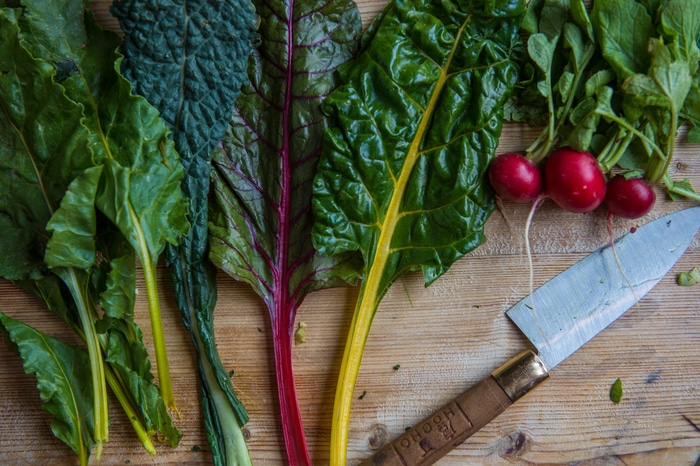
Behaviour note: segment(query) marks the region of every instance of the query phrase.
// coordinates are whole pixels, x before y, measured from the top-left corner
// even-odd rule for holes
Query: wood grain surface
[[[677,273],[700,265],[700,237],[696,240],[669,275],[633,309],[552,372],[550,380],[518,402],[441,461],[441,466],[510,464],[693,465],[700,455],[700,285],[682,288],[674,283]],[[528,268],[522,236],[528,207],[506,204],[502,213],[494,213],[487,226],[488,242],[455,264],[447,274],[427,289],[419,273],[408,274],[393,285],[380,306],[367,344],[353,405],[348,457],[352,466],[528,346],[503,313],[528,293]],[[286,465],[276,397],[269,316],[261,300],[247,287],[220,273],[218,306],[216,312],[216,338],[223,363],[234,372],[232,382],[252,417],[245,430],[255,465]],[[294,347],[294,368],[304,424],[314,465],[328,465],[331,415],[337,373],[358,289],[349,288],[320,291],[308,296],[296,319],[307,324],[307,343]],[[160,444],[155,458],[142,451],[123,414],[112,399],[110,440],[104,450],[102,465],[212,464],[201,420],[195,361],[188,333],[184,331],[164,268],[160,270],[160,288],[173,383],[181,418],[175,422],[185,435],[177,449]],[[19,357],[0,344],[0,465],[77,465],[73,452],[50,434],[50,416],[42,410],[34,378],[24,374]],[[540,284],[607,242],[604,212],[569,215],[547,202],[537,211],[531,232],[535,285]],[[71,343],[77,340],[36,301],[5,281],[0,281],[0,310]],[[680,144],[673,169],[674,177],[687,177],[700,189],[700,145]],[[501,139],[502,150],[522,150],[534,139],[535,131],[518,125],[507,125]],[[662,193],[653,214],[639,221],[614,221],[615,234],[668,212],[692,205],[688,202],[669,202]],[[145,293],[140,293],[136,313],[152,352]],[[99,0],[93,7],[101,24],[115,29],[119,26],[108,14],[108,1]],[[383,6],[385,0],[358,2],[366,25]],[[625,394],[619,405],[609,401],[610,385],[620,376]]]

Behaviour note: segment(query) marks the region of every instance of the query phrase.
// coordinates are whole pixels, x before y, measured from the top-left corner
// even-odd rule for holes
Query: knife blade
[[[664,216],[618,238],[613,245],[607,245],[587,256],[547,282],[505,313],[528,339],[534,348],[523,351],[458,397],[447,403],[367,459],[359,466],[425,466],[433,464],[492,420],[520,398],[549,378],[549,372],[632,307],[663,278],[688,248],[700,228],[700,207],[693,207]]]

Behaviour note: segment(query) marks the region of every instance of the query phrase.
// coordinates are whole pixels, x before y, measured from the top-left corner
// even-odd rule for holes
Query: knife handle
[[[500,414],[513,403],[548,378],[548,372],[543,362],[531,351],[525,351],[515,357],[462,394],[437,410],[360,464],[360,466],[425,466],[433,464]]]

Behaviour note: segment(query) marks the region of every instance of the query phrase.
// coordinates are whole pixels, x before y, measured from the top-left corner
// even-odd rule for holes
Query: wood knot
[[[368,438],[368,445],[371,450],[377,450],[384,446],[388,437],[388,432],[385,425],[381,424],[375,424],[371,427],[371,431]]]
[[[499,456],[505,459],[513,459],[518,457],[525,453],[530,448],[530,440],[524,432],[513,432],[503,439],[501,440],[499,450]]]

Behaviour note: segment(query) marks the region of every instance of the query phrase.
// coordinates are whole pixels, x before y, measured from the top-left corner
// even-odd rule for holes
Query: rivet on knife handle
[[[531,351],[525,351],[512,359],[477,384],[424,419],[365,461],[359,466],[425,466],[433,464],[484,426],[529,391],[548,378],[548,373],[542,361]]]

